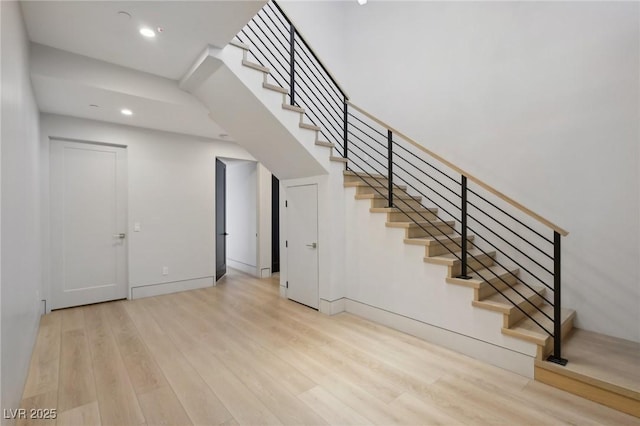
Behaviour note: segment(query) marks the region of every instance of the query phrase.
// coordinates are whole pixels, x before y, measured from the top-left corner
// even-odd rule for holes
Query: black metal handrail
[[[257,63],[270,68],[273,81],[287,90],[288,104],[304,108],[306,120],[322,129],[320,133],[327,141],[335,144],[342,156],[349,160],[345,168],[352,171],[386,201],[387,206],[403,213],[430,237],[441,241],[444,248],[460,262],[459,279],[469,279],[475,276],[484,281],[513,306],[554,339],[553,353],[548,359],[563,365],[567,362],[561,355],[561,279],[560,248],[561,230],[449,163],[350,103],[349,97],[276,1],[271,0],[235,38],[251,46],[250,54]],[[525,292],[531,292],[553,308],[553,316],[527,296]],[[538,225],[523,215],[522,211],[553,230],[553,238],[546,237]],[[421,205],[423,198],[438,208],[437,219]],[[475,251],[470,250],[470,232],[477,238],[473,243]],[[544,296],[545,289],[553,292],[553,299]],[[552,327],[543,324],[544,319],[552,321]],[[384,185],[374,185],[367,180],[376,180]],[[531,282],[544,285],[537,289]],[[409,195],[408,190],[415,192],[417,196]],[[438,165],[431,163],[434,158]]]

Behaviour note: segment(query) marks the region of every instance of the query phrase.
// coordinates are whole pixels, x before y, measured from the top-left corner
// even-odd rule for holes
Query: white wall
[[[349,94],[349,87],[346,83],[347,77],[350,73],[349,68],[349,60],[346,56],[345,39],[349,23],[347,19],[346,11],[349,5],[343,1],[279,1],[280,5],[301,34],[344,90]]]
[[[129,229],[128,234],[129,283],[133,290],[133,296],[138,297],[212,284],[215,273],[215,156],[254,160],[246,151],[233,143],[212,140],[76,118],[44,114],[41,119],[43,144],[47,145],[49,137],[58,137],[126,145],[128,152]],[[137,221],[141,226],[141,232],[133,232],[133,225]],[[162,276],[163,265],[169,267],[169,275]]]
[[[324,7],[328,21],[339,22],[338,13],[344,14],[344,39],[334,40],[335,29],[330,25],[316,27],[309,41],[323,53],[335,48],[338,53],[327,55],[326,63],[343,54],[344,65],[335,70],[353,101],[451,161],[571,232],[563,241],[563,304],[578,311],[577,327],[640,341],[640,273],[637,267],[640,251],[639,105],[639,6],[638,2],[373,2],[362,7],[353,2],[313,6],[300,4],[297,11],[311,22],[318,8]],[[294,21],[306,24],[296,15]]]
[[[257,162],[228,162],[226,170],[226,207],[227,235],[227,265],[236,268],[256,276],[260,276],[257,270],[257,204],[258,199],[257,188]]]
[[[40,164],[38,112],[28,74],[28,43],[18,3],[13,1],[1,1],[0,6],[1,13],[2,89],[1,201],[2,208],[1,225],[1,302],[2,349],[1,358],[1,408],[18,408],[42,308],[41,300],[42,266],[41,252],[43,243],[40,224]]]

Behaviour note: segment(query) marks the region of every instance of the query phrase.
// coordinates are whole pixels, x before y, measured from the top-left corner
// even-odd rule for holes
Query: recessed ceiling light
[[[129,109],[121,109],[121,114],[128,116],[130,116],[134,113]]]
[[[144,27],[139,30],[140,34],[144,36],[144,37],[151,38],[155,37],[156,35],[155,31],[147,27]]]
[[[94,104],[90,104],[89,107],[98,108],[99,106],[100,105]]]
[[[359,5],[365,5],[367,2],[367,0],[357,0]]]
[[[131,19],[131,14],[125,11],[119,11],[117,14],[118,17],[124,21],[127,21]]]

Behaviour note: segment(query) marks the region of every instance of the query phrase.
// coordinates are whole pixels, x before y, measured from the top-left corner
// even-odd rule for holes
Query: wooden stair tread
[[[481,273],[475,272],[469,267],[467,272],[471,279],[464,279],[455,277],[447,279],[447,282],[454,284],[461,284],[468,287],[475,288],[479,288],[484,285],[488,285],[486,281],[497,281],[501,280],[495,276],[497,275],[506,281],[510,279],[513,281],[513,278],[509,272],[510,272],[517,276],[519,272],[517,268],[506,271],[502,266],[496,265],[492,265],[487,268],[485,268],[478,271]],[[474,256],[480,260],[486,259],[486,256],[481,258],[480,256],[474,254]],[[469,261],[474,259],[470,256],[469,256]],[[500,281],[505,286],[507,285]]]
[[[299,124],[300,129],[301,128],[316,131],[320,131],[321,129],[321,128],[312,124],[301,122]]]
[[[453,242],[458,243],[463,239],[458,235],[454,236],[440,236],[432,237],[410,238],[405,238],[404,241],[406,244],[423,245],[428,246],[436,244],[449,243]],[[472,241],[475,237],[473,235],[469,235],[467,239],[468,241]]]
[[[343,157],[337,156],[332,156],[334,155],[330,156],[330,161],[346,163],[348,162],[348,159]]]
[[[448,266],[454,266],[462,262],[454,254],[446,253],[446,254],[425,258],[424,261],[428,263],[438,264]],[[468,251],[468,253],[474,256],[479,258],[482,256],[483,258],[487,257],[495,258],[496,254],[495,251],[488,252],[486,257],[479,249],[475,249],[475,248]]]
[[[441,221],[436,219],[430,222],[417,222],[419,223],[411,222],[386,222],[386,227],[399,228],[418,228],[423,227],[425,228],[441,226],[442,227],[447,227],[447,225],[453,226],[455,222],[453,221]],[[425,209],[419,213],[433,213],[433,210],[429,209]]]
[[[357,194],[355,195],[356,199],[387,199],[386,195],[382,195],[377,193],[373,193],[369,194]],[[418,196],[404,195],[394,195],[393,199],[406,200],[411,200],[418,201],[418,202],[422,200],[422,197]],[[400,209],[399,212],[401,211]]]
[[[537,344],[540,346],[545,346],[547,342],[551,337],[534,322],[529,317],[525,317],[520,322],[509,328],[503,328],[502,331],[505,334],[524,339]],[[529,315],[550,331],[553,331],[553,322],[543,315],[540,311],[537,310]],[[575,311],[571,309],[561,308],[561,323],[563,324],[575,317]],[[546,314],[553,318],[553,307],[545,303],[541,308]]]
[[[640,401],[640,347],[640,343],[575,328],[567,337],[563,344],[562,351],[562,356],[570,361],[563,367],[546,361],[536,360],[536,367],[543,368],[609,391]]]
[[[363,181],[353,181],[349,182],[344,182],[344,187],[360,187],[383,188],[387,191],[387,185],[384,183],[376,181],[375,183],[370,183]],[[404,191],[408,190],[406,185],[398,185],[394,184],[393,187],[400,190]]]
[[[270,73],[270,69],[261,65],[257,63],[252,62],[245,59],[242,60],[242,65],[262,72],[268,74]]]
[[[263,88],[278,92],[283,94],[287,94],[288,92],[288,90],[287,89],[280,86],[264,82],[262,84]]]
[[[404,211],[396,207],[372,207],[369,212],[376,213],[405,213],[422,212],[426,212],[437,213],[438,209],[430,207],[423,207],[408,211]],[[413,223],[415,222],[410,222]]]
[[[296,105],[292,105],[285,103],[283,103],[282,106],[283,109],[289,110],[295,112],[301,113],[305,113],[305,109]]]
[[[560,366],[554,363],[539,359],[535,360],[534,376],[536,380],[634,416],[640,417],[640,352],[640,343],[574,328],[563,341],[562,356],[569,361],[566,366]]]
[[[315,142],[315,145],[331,148],[335,148],[335,144],[330,142],[318,140],[318,141]]]
[[[519,283],[510,288],[504,289],[480,300],[472,302],[473,306],[496,311],[508,314],[517,309],[513,303],[509,302],[509,299],[515,303],[521,308],[528,312],[536,310],[534,306],[540,306],[543,302],[541,298],[545,291],[544,287],[538,288],[534,287],[535,292],[523,284]]]
[[[377,173],[370,173],[368,174],[364,172],[355,172],[351,170],[346,170],[342,172],[344,176],[353,177],[371,178],[380,179],[387,179],[387,177]]]

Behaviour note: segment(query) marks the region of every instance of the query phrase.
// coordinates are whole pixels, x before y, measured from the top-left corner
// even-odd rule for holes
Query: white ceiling
[[[42,45],[32,44],[30,51],[31,79],[40,111],[44,112],[97,120],[219,139],[226,131],[209,118],[209,111],[201,101],[178,87],[177,81],[154,75]],[[132,110],[133,116],[125,116],[119,112],[124,108]]]
[[[208,44],[223,48],[260,9],[266,1],[243,1],[22,1],[22,8],[29,37],[31,41],[176,80],[180,79]],[[142,26],[154,28],[161,27],[165,30],[153,39],[144,38],[138,33]],[[121,18],[118,11],[127,11],[131,16],[129,20]]]
[[[66,115],[219,139],[227,132],[211,120],[208,109],[192,95],[179,89],[178,82],[208,45],[223,47],[257,12],[266,1],[241,1],[23,1],[21,4],[29,38],[33,43],[31,49],[31,75],[38,106],[42,112]],[[139,33],[140,26],[161,27],[165,30],[154,39],[143,38]],[[127,117],[119,113],[122,108],[133,109],[133,116]],[[118,15],[119,10],[131,13],[131,19],[124,19]],[[91,103],[100,107],[90,107]],[[224,140],[234,140],[232,136]]]

